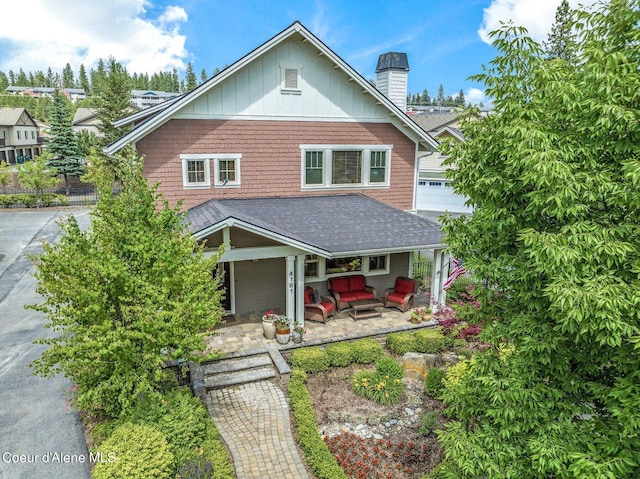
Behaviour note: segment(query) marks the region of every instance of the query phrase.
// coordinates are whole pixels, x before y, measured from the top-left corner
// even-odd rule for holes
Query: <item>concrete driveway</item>
[[[18,211],[0,209],[0,478],[38,478],[79,479],[90,478],[89,455],[85,444],[84,433],[77,413],[68,407],[65,394],[72,383],[61,375],[48,379],[33,375],[29,365],[46,347],[33,344],[34,339],[50,336],[55,333],[43,327],[47,319],[39,312],[24,309],[25,305],[39,302],[41,298],[36,292],[36,282],[32,275],[33,267],[24,254],[41,252],[41,241],[54,242],[60,233],[55,220],[74,213],[81,227],[89,224],[88,210],[82,209],[60,211],[51,209]]]

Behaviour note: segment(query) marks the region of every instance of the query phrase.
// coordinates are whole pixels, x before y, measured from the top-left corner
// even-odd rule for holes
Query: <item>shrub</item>
[[[401,398],[403,390],[403,385],[401,379],[382,376],[379,372],[375,372],[364,370],[356,372],[352,385],[355,393],[361,396],[385,405],[389,405],[397,403]]]
[[[342,469],[336,462],[332,454],[318,432],[316,419],[309,393],[305,385],[306,375],[303,371],[294,369],[291,374],[288,388],[291,405],[297,430],[297,439],[305,454],[308,465],[313,471],[318,479],[346,479],[346,475]]]
[[[374,362],[383,355],[383,347],[374,339],[360,339],[352,342],[353,362],[360,364],[369,364]]]
[[[467,371],[472,361],[462,360],[447,369],[445,376],[443,380],[443,384],[445,388],[450,389],[454,388],[460,385],[463,377]]]
[[[445,339],[440,331],[432,329],[424,329],[414,333],[416,351],[423,353],[437,353],[441,351],[445,348]]]
[[[428,436],[430,434],[435,431],[439,424],[435,412],[429,410],[423,417],[421,421],[421,425],[418,432],[424,436]]]
[[[424,385],[426,393],[431,397],[438,398],[440,393],[444,387],[443,381],[445,377],[445,371],[441,369],[437,368],[431,368],[427,373]]]
[[[386,345],[389,350],[395,354],[403,355],[411,351],[416,351],[416,342],[414,334],[406,332],[389,333],[386,338]]]
[[[205,439],[202,445],[202,449],[204,456],[212,465],[212,475],[204,477],[214,479],[235,479],[236,476],[233,467],[231,463],[226,449],[222,442],[220,435],[212,419],[208,416],[205,422],[206,433]]]
[[[404,370],[402,364],[395,359],[387,356],[384,356],[376,361],[376,372],[382,376],[382,377],[386,377],[400,379],[404,376]]]
[[[307,347],[294,350],[291,354],[290,361],[293,367],[300,369],[308,373],[310,373],[327,370],[329,369],[329,357],[326,351],[320,347],[316,346],[312,347]]]
[[[97,463],[91,476],[95,479],[142,479],[146,478],[167,479],[172,478],[174,467],[174,457],[170,450],[166,437],[159,431],[150,426],[141,424],[124,423],[116,428],[111,435],[102,445],[101,450],[104,458],[115,458],[113,462],[106,461]]]
[[[345,367],[350,365],[353,361],[353,350],[350,343],[344,341],[342,342],[332,343],[328,344],[325,348],[329,361],[330,366],[335,367]]]

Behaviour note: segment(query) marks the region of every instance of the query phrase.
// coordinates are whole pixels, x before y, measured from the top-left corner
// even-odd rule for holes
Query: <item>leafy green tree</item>
[[[51,136],[47,146],[47,152],[49,153],[48,166],[55,169],[57,173],[63,176],[66,194],[69,194],[69,176],[76,177],[82,176],[86,171],[81,161],[81,156],[72,126],[71,117],[71,107],[68,101],[64,95],[56,91],[53,98],[53,102],[49,114],[49,121],[51,125],[50,132]]]
[[[194,71],[192,64],[189,62],[186,69],[185,76],[185,85],[186,91],[190,91],[196,88],[198,84],[197,82],[197,78]]]
[[[43,155],[37,156],[32,160],[20,165],[18,172],[18,179],[23,188],[29,190],[35,190],[37,194],[42,194],[45,190],[53,188],[59,185],[60,181],[56,175],[56,170],[51,168],[47,165],[48,153],[44,153]]]
[[[640,15],[637,0],[614,0],[591,11],[577,11],[578,62],[547,61],[541,47],[526,36],[524,29],[508,25],[491,35],[499,54],[475,80],[484,83],[498,113],[472,122],[470,113],[463,122],[466,140],[457,144],[451,142],[444,148],[456,192],[466,195],[475,209],[471,217],[445,219],[444,226],[451,251],[490,288],[478,292],[480,320],[484,322],[483,339],[494,347],[476,356],[457,383],[442,393],[453,419],[440,436],[449,460],[438,478],[640,478],[640,228],[640,104],[640,51],[637,47]]]
[[[112,57],[110,56],[105,76],[100,82],[94,101],[97,111],[96,116],[101,120],[98,129],[102,135],[101,140],[101,146],[106,146],[119,138],[126,133],[126,129],[122,127],[114,127],[113,122],[119,118],[125,116],[129,107],[131,98],[131,82],[129,76],[123,66]]]
[[[550,59],[559,58],[566,61],[575,61],[576,57],[575,45],[576,37],[573,31],[573,24],[571,16],[571,9],[567,0],[562,0],[556,11],[555,21],[549,34],[547,41],[543,43],[546,55]]]
[[[28,306],[48,315],[48,326],[62,334],[37,341],[50,346],[33,364],[34,372],[48,377],[61,372],[77,384],[77,404],[81,409],[114,417],[133,405],[141,397],[159,399],[164,379],[163,368],[166,360],[180,358],[200,360],[205,357],[194,353],[205,349],[203,331],[213,327],[221,318],[219,279],[211,274],[216,266],[217,257],[203,258],[203,249],[189,233],[178,205],[172,208],[157,190],[157,185],[150,187],[142,175],[142,162],[133,151],[129,151],[117,164],[118,172],[104,166],[100,158],[92,159],[92,178],[97,183],[100,200],[91,214],[91,226],[82,232],[73,216],[61,222],[62,238],[57,244],[44,244],[44,254],[32,258],[36,267],[37,289],[44,299],[43,303]],[[116,195],[112,193],[115,176],[121,180],[121,191]]]
[[[4,189],[12,182],[13,178],[13,171],[11,167],[4,161],[0,161],[0,185]]]

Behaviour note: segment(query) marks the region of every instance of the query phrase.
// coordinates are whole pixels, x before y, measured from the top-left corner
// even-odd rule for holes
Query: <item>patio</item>
[[[214,334],[207,338],[208,350],[217,350],[225,356],[234,355],[271,348],[276,348],[283,352],[292,349],[304,346],[319,345],[332,342],[384,335],[391,332],[417,329],[436,326],[435,320],[414,324],[409,321],[410,309],[404,313],[394,308],[382,308],[382,318],[373,318],[354,320],[349,314],[350,310],[346,309],[331,318],[329,322],[324,323],[305,321],[305,332],[303,342],[298,344],[290,342],[284,345],[279,344],[275,339],[266,339],[263,334],[261,320],[259,314],[254,314],[245,319],[236,319],[217,326]],[[415,307],[427,307],[429,300],[428,295],[420,291],[415,298]]]

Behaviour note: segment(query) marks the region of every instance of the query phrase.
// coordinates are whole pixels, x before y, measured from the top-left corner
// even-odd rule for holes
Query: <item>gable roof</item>
[[[298,21],[297,21],[284,30],[193,90],[179,97],[162,109],[158,109],[156,114],[137,126],[125,135],[105,148],[106,154],[113,154],[129,143],[139,140],[171,119],[172,115],[188,104],[193,102],[252,62],[289,38],[296,34],[302,35],[304,41],[314,46],[320,54],[325,56],[334,64],[334,68],[340,69],[366,93],[372,96],[376,102],[388,110],[392,119],[400,126],[412,132],[419,140],[432,148],[437,148],[438,143],[423,130],[410,120],[408,116],[390,100],[380,92]],[[121,125],[126,118],[119,121]]]
[[[9,107],[0,108],[0,125],[4,126],[27,125],[37,127],[37,125],[26,109],[18,107],[14,108]]]
[[[227,226],[236,226],[295,247],[326,257],[346,256],[350,254],[380,254],[430,248],[441,246],[442,234],[438,224],[413,214],[398,209],[361,194],[339,195],[210,200],[187,211],[185,220],[190,223],[190,229],[197,238],[202,238]]]

